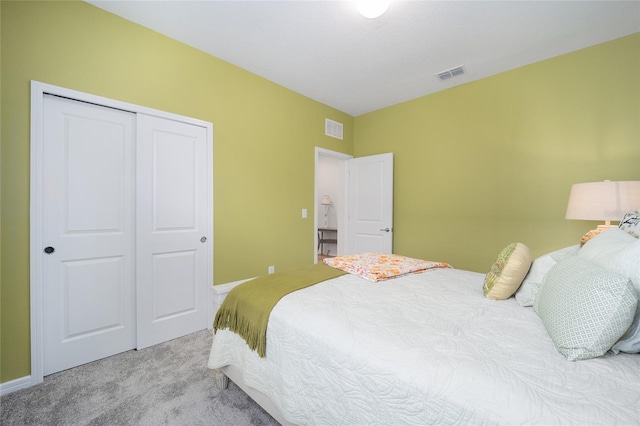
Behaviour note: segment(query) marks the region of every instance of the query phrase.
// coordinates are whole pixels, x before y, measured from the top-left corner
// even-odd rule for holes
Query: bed
[[[640,424],[640,354],[607,350],[603,354],[572,361],[559,347],[542,315],[543,303],[534,304],[536,297],[542,300],[549,274],[570,259],[598,263],[593,254],[611,262],[599,246],[594,250],[568,248],[537,258],[519,279],[517,297],[495,300],[486,297],[487,274],[448,268],[438,268],[374,283],[353,274],[345,274],[288,294],[277,303],[271,312],[266,333],[266,354],[261,358],[238,334],[220,328],[215,333],[208,366],[219,371],[218,386],[223,387],[228,376],[283,424],[355,425],[530,424],[623,425]],[[612,246],[624,249],[626,266],[613,265],[636,280],[640,275],[640,241],[632,237],[626,245]],[[638,318],[636,282],[629,279],[635,301],[631,318],[626,319],[627,336]],[[612,243],[607,240],[602,245],[611,249]]]

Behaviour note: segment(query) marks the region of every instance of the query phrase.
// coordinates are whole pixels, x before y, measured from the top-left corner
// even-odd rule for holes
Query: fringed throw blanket
[[[266,275],[244,283],[231,290],[218,310],[213,323],[214,332],[220,329],[227,329],[240,335],[252,350],[256,350],[260,357],[264,357],[266,353],[266,332],[269,316],[273,308],[281,298],[292,292],[338,276],[346,274],[346,272],[345,272],[320,263],[286,272]]]

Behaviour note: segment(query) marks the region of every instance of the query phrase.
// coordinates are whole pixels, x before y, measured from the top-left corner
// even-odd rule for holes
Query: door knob
[[[53,247],[49,246],[45,248],[44,251],[47,254],[51,254],[56,250]]]
[[[380,230],[380,231],[389,232],[390,232],[390,228],[388,226],[387,228],[381,229]]]
[[[204,243],[208,240],[207,239],[204,235],[203,237],[201,237],[200,241],[202,242],[200,243]]]

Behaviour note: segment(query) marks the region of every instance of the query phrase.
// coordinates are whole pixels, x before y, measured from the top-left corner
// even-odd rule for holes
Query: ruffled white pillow
[[[533,307],[536,294],[542,283],[544,277],[555,264],[564,259],[577,255],[580,245],[574,245],[546,254],[535,259],[528,273],[525,277],[520,287],[516,292],[515,297],[519,304],[524,307]]]

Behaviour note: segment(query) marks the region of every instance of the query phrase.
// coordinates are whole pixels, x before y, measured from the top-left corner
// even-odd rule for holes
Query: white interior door
[[[139,349],[207,328],[208,308],[208,249],[211,244],[208,224],[213,219],[208,216],[207,199],[207,132],[204,127],[138,114],[137,162],[138,166],[137,191],[137,308],[138,340],[137,345]]]
[[[135,323],[134,212],[134,166],[135,114],[45,94],[44,101],[43,222],[42,250],[44,317],[43,335],[44,355],[43,371],[45,375],[134,348],[136,336]]]
[[[347,241],[346,254],[351,254],[367,252],[392,253],[393,235],[393,152],[372,156],[356,158],[348,160],[348,208]]]

